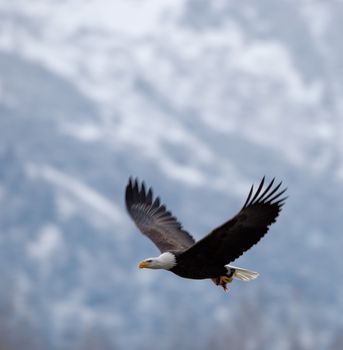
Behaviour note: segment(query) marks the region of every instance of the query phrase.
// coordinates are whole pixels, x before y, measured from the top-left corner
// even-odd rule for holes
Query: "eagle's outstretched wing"
[[[279,191],[282,182],[273,188],[274,178],[270,183],[263,191],[265,178],[263,178],[255,194],[253,185],[246,201],[239,213],[231,219],[200,240],[181,255],[178,260],[188,265],[189,264],[195,265],[204,264],[208,261],[219,266],[222,266],[235,260],[260,240],[267,232],[271,224],[275,222],[278,215],[287,197],[281,197],[286,189]]]
[[[125,193],[126,207],[131,217],[141,232],[149,238],[159,249],[162,252],[174,250],[180,251],[185,250],[194,244],[195,242],[191,235],[182,229],[182,226],[172,214],[164,205],[161,205],[159,197],[153,198],[153,193],[151,187],[147,192],[143,183],[139,187],[138,180],[133,181],[130,177]]]

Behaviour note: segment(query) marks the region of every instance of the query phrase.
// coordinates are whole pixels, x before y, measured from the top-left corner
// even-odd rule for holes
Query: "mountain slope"
[[[0,294],[2,305],[8,305],[9,325],[31,324],[29,332],[41,340],[31,348],[82,348],[88,333],[95,339],[103,339],[103,348],[160,349],[155,337],[168,348],[205,348],[218,329],[234,328],[235,322],[244,314],[242,305],[250,302],[265,327],[261,331],[274,334],[267,340],[270,350],[291,343],[285,330],[298,329],[302,349],[327,349],[341,325],[342,287],[335,282],[343,277],[338,261],[341,246],[342,126],[341,109],[342,77],[336,73],[342,52],[335,38],[341,5],[283,1],[277,10],[272,1],[248,2],[240,7],[232,2],[179,1],[162,5],[158,1],[122,2],[110,7],[109,2],[37,1],[29,6],[22,0],[0,5],[2,24],[0,32],[0,179],[1,275],[7,286]],[[261,278],[249,285],[235,283],[229,295],[224,295],[208,281],[186,281],[164,272],[136,270],[136,264],[142,258],[156,254],[156,249],[136,230],[124,211],[123,190],[130,175],[145,179],[184,225],[198,239],[239,210],[252,182],[257,183],[264,174],[284,180],[290,196],[280,218],[263,241],[239,261],[240,265],[261,271]],[[148,16],[135,23],[139,11]],[[119,20],[130,14],[128,21]]]

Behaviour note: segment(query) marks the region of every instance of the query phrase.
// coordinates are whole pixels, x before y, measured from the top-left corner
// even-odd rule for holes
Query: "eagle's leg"
[[[233,278],[232,276],[227,276],[223,275],[225,276],[219,276],[216,278],[212,279],[213,281],[216,285],[220,285],[224,290],[226,292],[230,291],[229,290],[227,286],[227,284],[232,282]]]

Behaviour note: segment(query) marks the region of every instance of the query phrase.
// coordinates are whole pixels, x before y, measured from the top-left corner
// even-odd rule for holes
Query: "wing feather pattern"
[[[253,185],[251,188],[248,197],[239,213],[231,219],[212,231],[212,232],[200,240],[181,255],[179,259],[184,264],[196,266],[210,262],[219,266],[225,265],[235,260],[254,245],[268,232],[269,226],[275,222],[287,197],[282,197],[287,188],[280,191],[281,182],[273,188],[275,179],[272,180],[262,193],[265,181],[264,176],[255,194]]]
[[[137,178],[134,182],[130,177],[125,193],[126,207],[131,217],[140,231],[150,239],[159,249],[162,252],[174,250],[181,251],[185,250],[194,244],[195,242],[191,235],[181,228],[183,227],[172,214],[171,212],[166,209],[165,205],[161,205],[159,197],[153,198],[153,192],[150,187],[147,192],[143,182],[140,187]]]

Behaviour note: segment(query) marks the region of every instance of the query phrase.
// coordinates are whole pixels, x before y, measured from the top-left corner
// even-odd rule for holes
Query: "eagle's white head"
[[[160,255],[161,256],[146,259],[140,262],[138,266],[140,268],[161,269],[169,270],[175,266],[176,264],[176,260],[175,255],[169,252],[165,252]]]

